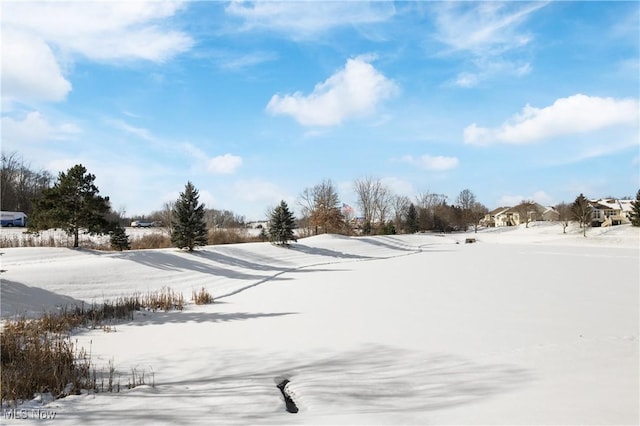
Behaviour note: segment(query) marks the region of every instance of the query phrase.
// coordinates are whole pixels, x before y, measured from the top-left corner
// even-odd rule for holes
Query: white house
[[[593,210],[592,221],[592,226],[598,227],[603,226],[611,226],[618,225],[630,222],[630,214],[632,210],[632,204],[633,200],[601,199],[597,199],[593,200],[588,200]]]
[[[515,226],[525,222],[524,218],[521,218],[517,207],[500,207],[488,213],[483,220],[482,225],[492,227]],[[535,202],[527,213],[530,222],[539,221],[555,221],[559,220],[559,214],[554,207],[548,206],[544,206]]]

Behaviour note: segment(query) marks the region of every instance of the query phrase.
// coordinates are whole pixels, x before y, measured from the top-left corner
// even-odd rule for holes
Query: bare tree
[[[370,224],[373,222],[375,209],[375,194],[376,190],[375,187],[379,184],[379,180],[375,182],[371,177],[364,177],[366,178],[359,179],[354,182],[354,189],[357,196],[358,197],[357,202],[363,217],[364,222]]]
[[[19,157],[17,153],[8,154],[2,153],[1,157],[0,180],[0,209],[7,211],[20,211],[24,212],[28,215],[32,213],[34,200],[40,196],[44,190],[50,188],[53,182],[53,176],[47,171],[35,171]]]
[[[229,228],[238,228],[243,227],[245,220],[243,216],[235,214],[235,213],[229,210],[205,209],[205,215],[204,213],[205,222],[210,230],[222,228],[228,229]]]
[[[411,202],[409,198],[405,196],[400,195],[396,195],[392,197],[392,203],[394,215],[394,221],[396,229],[400,230],[404,228],[403,224],[406,220],[409,208]]]
[[[535,207],[535,202],[531,200],[524,200],[519,204],[513,208],[518,214],[520,223],[525,222],[525,227],[528,228],[529,223],[536,214]]]
[[[341,213],[342,211],[343,218],[345,225],[345,231],[350,234],[352,231],[352,225],[354,221],[355,217],[355,213],[354,209],[350,206],[346,204],[343,203]]]
[[[466,232],[469,224],[476,222],[473,217],[472,210],[476,202],[476,198],[474,194],[469,189],[465,189],[461,191],[456,200],[456,204],[461,210],[461,219],[463,228]]]
[[[474,202],[472,206],[471,205],[470,215],[474,228],[474,232],[477,233],[478,227],[481,221],[489,211],[487,207],[482,204],[478,202]]]
[[[386,220],[392,205],[393,195],[390,189],[386,186],[378,179],[374,179],[370,177],[366,177],[355,181],[354,185],[354,189],[358,198],[358,204],[363,214],[366,228],[370,227],[376,224],[383,225]]]
[[[558,213],[558,219],[561,224],[563,228],[563,234],[566,234],[566,228],[568,227],[569,223],[573,216],[570,205],[564,202],[563,202],[555,206],[555,208]]]
[[[314,229],[314,234],[342,232],[345,227],[345,223],[340,204],[338,193],[331,180],[327,179],[311,188],[306,188],[299,197],[298,203],[302,209],[302,215],[308,222],[309,226]]]
[[[448,197],[446,195],[427,192],[419,193],[416,197],[416,204],[420,207],[428,210],[429,211],[434,211],[435,207],[446,203]]]
[[[159,222],[162,227],[164,232],[170,237],[173,231],[172,223],[173,217],[173,213],[175,206],[175,201],[169,201],[164,203],[162,209],[158,211],[153,212],[150,216],[154,221]]]
[[[375,194],[375,212],[374,216],[378,218],[377,219],[380,224],[384,224],[386,221],[390,211],[392,207],[393,199],[393,194],[391,190],[386,186],[380,182],[377,186],[377,190]]]
[[[436,226],[435,222],[436,215],[436,211],[438,207],[446,204],[447,197],[443,194],[439,194],[427,192],[417,194],[416,201],[418,216],[419,228],[422,230],[434,229]]]

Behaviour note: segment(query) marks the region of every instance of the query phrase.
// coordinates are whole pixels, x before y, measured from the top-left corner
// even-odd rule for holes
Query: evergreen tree
[[[581,193],[575,200],[571,208],[574,218],[578,221],[580,225],[583,229],[583,234],[586,238],[586,228],[590,225],[593,213],[593,210],[589,202],[583,194]]]
[[[419,227],[417,210],[416,210],[415,206],[412,202],[408,209],[406,223],[408,233],[414,233],[418,232]]]
[[[81,228],[91,235],[108,233],[108,223],[106,216],[110,210],[109,197],[102,197],[98,195],[99,189],[94,185],[95,175],[89,174],[84,166],[77,164],[66,172],[61,172],[54,186],[43,190],[41,196],[36,201],[34,211],[30,221],[30,229],[37,231],[50,228],[61,228],[74,238],[73,247],[77,248],[79,244],[79,233]]]
[[[394,235],[396,234],[396,230],[394,222],[390,220],[380,226],[380,234],[383,235]]]
[[[632,224],[632,225],[637,227],[640,226],[640,190],[638,190],[635,201],[631,202],[632,210],[629,218]]]
[[[111,249],[120,251],[127,250],[131,249],[130,244],[129,237],[126,233],[124,228],[118,223],[116,223],[111,233],[110,239]]]
[[[173,211],[171,241],[174,247],[185,248],[192,252],[195,246],[203,246],[207,244],[208,240],[206,224],[204,218],[204,205],[198,202],[199,194],[191,182],[187,182],[184,192],[180,193],[180,197],[176,200]]]
[[[371,222],[372,221],[366,220],[363,225],[362,231],[364,235],[370,235],[372,232],[373,228]]]
[[[288,240],[297,241],[294,234],[295,224],[295,219],[293,215],[290,211],[284,199],[271,213],[269,223],[269,237],[271,242],[280,245],[288,245]]]

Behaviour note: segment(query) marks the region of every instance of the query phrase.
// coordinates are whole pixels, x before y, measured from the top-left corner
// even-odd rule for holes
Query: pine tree
[[[174,247],[185,248],[189,251],[193,251],[194,247],[206,245],[208,241],[206,224],[204,218],[204,205],[198,203],[199,194],[191,182],[187,182],[184,192],[180,193],[180,197],[176,200],[173,211],[171,241]]]
[[[129,237],[126,233],[124,228],[117,222],[111,232],[110,240],[111,248],[119,251],[128,250],[131,248],[130,245]]]
[[[271,213],[269,223],[269,237],[271,242],[280,245],[288,245],[288,241],[297,241],[294,234],[295,224],[295,219],[293,215],[290,211],[285,201],[281,201],[280,205],[275,208]]]
[[[412,202],[408,209],[406,223],[407,229],[409,233],[414,233],[418,232],[419,227],[417,210],[416,210],[415,206]]]
[[[36,231],[51,228],[61,228],[74,237],[73,247],[77,248],[79,244],[79,233],[81,228],[91,235],[108,233],[108,223],[106,216],[110,210],[109,197],[102,197],[98,195],[99,189],[94,185],[95,175],[87,173],[87,169],[79,163],[67,171],[59,174],[58,180],[53,187],[43,190],[40,198],[36,200],[34,212],[30,221],[30,228]]]
[[[635,201],[631,202],[632,210],[629,218],[631,222],[632,226],[636,226],[636,227],[640,226],[640,190],[638,190]]]
[[[572,205],[571,209],[574,217],[579,223],[583,230],[583,234],[586,238],[586,229],[590,224],[593,214],[593,210],[589,202],[583,194],[581,193],[576,199]]]

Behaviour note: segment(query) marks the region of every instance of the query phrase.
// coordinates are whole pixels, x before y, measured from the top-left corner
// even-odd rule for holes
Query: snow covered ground
[[[477,234],[380,236],[352,238],[332,235],[304,238],[287,249],[261,243],[207,247],[191,254],[172,249],[111,252],[57,248],[2,248],[1,316],[35,315],[68,303],[88,303],[168,287],[188,297],[203,286],[218,299],[214,305],[188,305],[182,312],[142,312],[134,321],[115,324],[115,332],[88,330],[76,332],[78,343],[89,349],[98,368],[113,360],[125,383],[133,368],[145,374],[147,385],[120,392],[72,396],[42,406],[35,400],[24,405],[26,420],[1,419],[6,424],[40,423],[31,412],[32,408],[56,411],[55,424],[111,425],[119,424],[639,424],[639,336],[640,230],[626,226],[589,230],[586,239],[573,227],[564,236],[559,225],[535,224],[529,228],[486,229]],[[291,381],[287,386],[300,412],[289,414],[277,385],[284,377]],[[477,238],[476,244],[464,244],[465,238]]]

